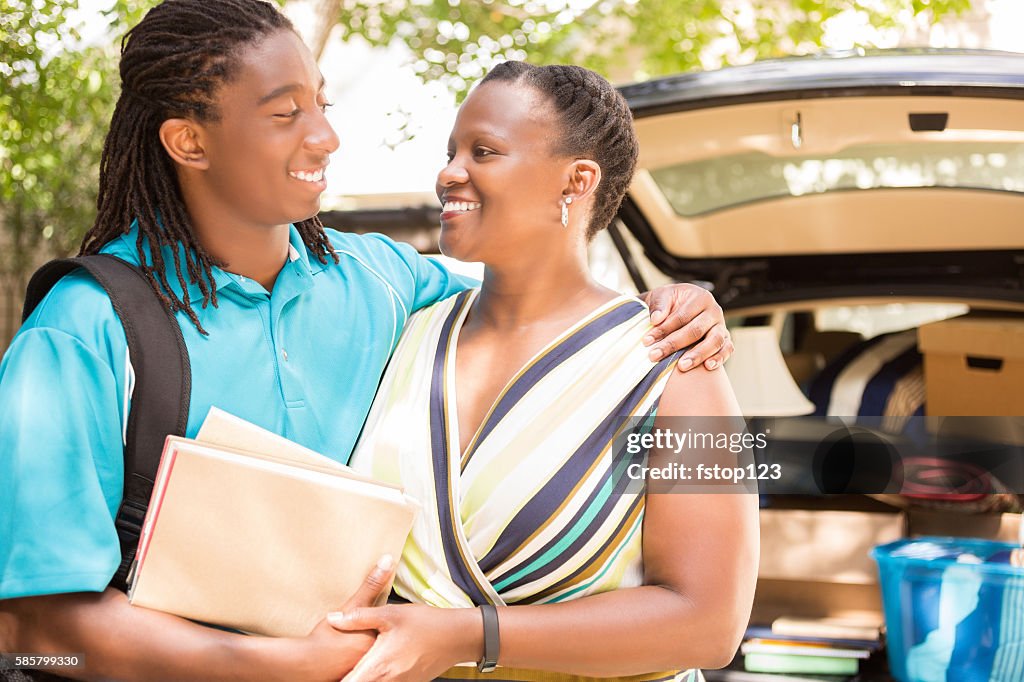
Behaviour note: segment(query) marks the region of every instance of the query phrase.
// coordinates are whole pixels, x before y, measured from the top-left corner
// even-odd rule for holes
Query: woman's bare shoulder
[[[683,372],[673,369],[661,398],[658,411],[659,416],[724,416],[741,414],[734,392],[724,369],[707,370],[702,365],[689,371]]]

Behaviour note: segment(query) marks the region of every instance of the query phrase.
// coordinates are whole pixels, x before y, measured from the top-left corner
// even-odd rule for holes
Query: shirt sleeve
[[[0,365],[0,477],[5,489],[0,498],[0,599],[58,593],[104,590],[120,562],[120,550],[113,519],[120,503],[123,480],[122,416],[126,406],[123,394],[125,367],[115,370],[111,361],[127,344],[106,295],[84,290],[81,278],[77,283],[59,283],[15,338]],[[44,323],[45,319],[78,316],[93,334],[76,335],[73,323],[56,328]],[[106,328],[115,330],[114,341],[98,347],[94,342]],[[117,326],[104,324],[104,315]],[[126,365],[126,350],[120,360]]]
[[[374,261],[373,265],[385,276],[409,313],[419,310],[467,289],[480,286],[478,280],[451,272],[439,261],[419,254],[410,244],[395,241],[385,235],[373,233],[358,237],[367,257]],[[349,239],[348,243],[349,248],[357,248]],[[358,236],[347,234],[349,238]]]

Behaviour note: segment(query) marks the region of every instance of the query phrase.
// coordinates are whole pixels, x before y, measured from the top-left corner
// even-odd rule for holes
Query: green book
[[[750,672],[782,673],[824,674],[829,675],[856,675],[859,668],[859,659],[822,656],[810,656],[790,654],[777,654],[751,653],[744,656],[744,669]]]

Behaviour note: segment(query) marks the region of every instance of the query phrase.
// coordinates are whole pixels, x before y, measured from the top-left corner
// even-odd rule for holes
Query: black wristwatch
[[[483,655],[478,664],[478,671],[482,673],[492,672],[496,669],[499,655],[499,626],[496,606],[489,604],[479,606],[482,615],[484,634],[484,644]]]

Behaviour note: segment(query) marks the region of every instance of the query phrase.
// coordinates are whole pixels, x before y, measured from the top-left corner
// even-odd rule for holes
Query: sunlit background
[[[755,60],[832,51],[921,46],[995,49],[1024,52],[1024,0],[508,0],[448,0],[447,4],[420,0],[283,0],[283,7],[318,58],[334,107],[328,112],[342,142],[331,160],[323,209],[340,210],[434,206],[433,181],[445,158],[446,142],[458,101],[491,66],[504,59],[527,59],[539,63],[578,63],[598,70],[619,84],[680,72],[749,63]],[[20,303],[27,276],[42,260],[74,251],[94,215],[99,150],[117,91],[116,49],[126,26],[136,23],[155,0],[0,0],[0,271],[0,348],[18,328]],[[830,158],[724,158],[659,170],[655,177],[679,214],[692,215],[747,198],[815,193],[846,187],[913,186],[960,176],[987,188],[993,183],[1019,182],[1024,164],[1020,145],[953,155],[940,149],[902,161],[900,149],[852,148]],[[763,171],[734,177],[741,166]],[[612,272],[610,282],[627,281]],[[612,249],[598,241],[594,249]],[[593,266],[600,277],[601,258]]]

